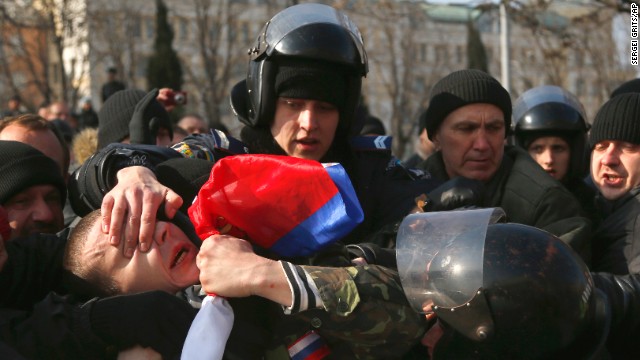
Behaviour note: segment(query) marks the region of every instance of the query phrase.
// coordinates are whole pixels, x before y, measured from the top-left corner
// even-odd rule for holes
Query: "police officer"
[[[587,133],[589,128],[583,106],[576,97],[564,89],[556,86],[548,86],[544,85],[530,89],[525,92],[515,101],[513,115],[515,126],[514,132],[516,144],[526,150],[537,163],[551,176],[562,183],[580,201],[585,214],[594,214],[594,204],[595,188],[587,184],[584,180],[588,173],[588,164],[589,154],[587,142]]]
[[[549,233],[527,225],[503,222],[504,217],[496,217],[494,208],[454,212],[415,214],[406,218],[399,231],[398,248],[398,266],[404,291],[415,309],[437,319],[436,325],[430,328],[422,343],[429,347],[432,359],[618,359],[637,358],[638,350],[634,340],[640,318],[638,310],[640,284],[638,275],[617,276],[609,273],[590,273],[585,264],[567,245]]]
[[[241,138],[247,145],[251,153],[286,155],[328,162],[338,162],[347,170],[365,214],[365,221],[344,240],[349,244],[370,240],[366,236],[387,224],[399,220],[415,206],[415,197],[433,189],[438,182],[417,172],[409,172],[390,154],[390,137],[358,137],[362,128],[361,117],[355,116],[361,92],[361,83],[368,70],[367,56],[358,28],[342,14],[329,7],[316,4],[307,4],[299,7],[292,7],[277,15],[263,28],[250,54],[247,77],[234,86],[231,93],[231,104],[239,120],[245,125],[241,132]]]

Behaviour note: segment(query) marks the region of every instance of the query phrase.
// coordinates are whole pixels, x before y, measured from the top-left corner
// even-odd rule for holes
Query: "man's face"
[[[199,134],[206,133],[208,127],[204,120],[193,116],[187,116],[178,121],[178,126],[185,130],[188,134]]]
[[[271,127],[271,133],[275,140],[285,151],[289,155],[294,157],[319,161],[328,151],[334,139],[339,120],[339,113],[337,108],[329,103],[312,100],[285,98],[278,98],[276,106],[274,121]]]
[[[570,160],[570,150],[569,145],[562,137],[549,136],[540,137],[535,140],[529,145],[528,150],[531,157],[550,175],[557,180],[563,180],[568,173]]]
[[[460,176],[483,181],[487,181],[495,174],[502,160],[504,149],[505,125],[504,116],[501,110],[493,104],[477,103],[461,107],[450,113],[444,120],[435,134],[433,141],[436,146],[441,149],[446,170],[450,178]]]
[[[53,132],[49,130],[33,131],[16,124],[12,124],[4,128],[0,134],[0,140],[9,140],[18,141],[29,145],[37,149],[56,162],[60,168],[64,178],[66,178],[65,156],[62,146]]]
[[[149,251],[144,253],[136,249],[131,259],[124,257],[123,252],[124,241],[117,247],[110,245],[107,235],[100,230],[101,219],[98,218],[90,231],[83,250],[83,261],[88,262],[88,266],[95,267],[100,273],[111,277],[123,293],[133,293],[154,290],[161,290],[174,293],[191,285],[198,283],[199,273],[195,260],[197,253],[197,249],[181,229],[172,223],[157,221],[153,236],[153,242]]]
[[[28,188],[8,199],[3,205],[8,214],[9,224],[12,230],[10,239],[28,236],[32,234],[43,233],[56,233],[64,228],[64,220],[61,194],[57,187],[50,185],[37,185]]]
[[[603,141],[596,144],[592,151],[591,158],[591,173],[594,183],[605,198],[609,200],[615,200],[621,197],[634,188],[640,186],[640,145],[633,144],[621,141]]]
[[[19,110],[20,104],[20,102],[14,99],[10,99],[8,103],[8,106],[9,110],[14,111],[15,111]]]
[[[51,105],[49,109],[48,116],[47,120],[52,120],[56,119],[67,120],[69,117],[69,110],[66,104],[59,102],[51,104]]]
[[[172,139],[169,132],[166,128],[159,128],[156,135],[156,144],[157,146],[166,147],[170,146],[172,142]]]

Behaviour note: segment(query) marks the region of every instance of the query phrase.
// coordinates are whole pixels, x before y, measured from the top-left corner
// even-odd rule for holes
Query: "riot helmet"
[[[570,149],[570,162],[566,177],[573,178],[582,178],[587,174],[589,165],[589,154],[587,142],[587,133],[589,128],[583,106],[576,97],[564,89],[557,86],[544,85],[527,90],[515,101],[513,115],[514,133],[516,145],[528,150],[529,145],[539,137],[548,136],[555,136],[563,138],[568,144]]]
[[[273,120],[279,85],[288,81],[287,76],[299,75],[308,78],[314,76],[319,82],[306,82],[305,87],[315,87],[319,92],[335,101],[340,113],[339,131],[357,134],[362,124],[354,124],[354,115],[360,98],[362,77],[368,72],[367,56],[363,46],[362,36],[354,23],[343,13],[327,5],[307,3],[290,7],[278,13],[264,25],[257,38],[254,46],[247,52],[250,58],[246,78],[234,86],[231,92],[231,105],[234,112],[241,122],[250,127],[268,127]],[[306,94],[297,94],[301,97],[310,96]]]
[[[420,222],[430,221],[428,213],[410,215],[404,220],[398,235],[398,268],[404,290],[415,288],[416,279],[424,280],[421,298],[409,293],[408,298],[417,311],[425,312],[424,305],[428,304],[448,330],[456,334],[453,341],[442,346],[449,351],[436,348],[434,354],[470,358],[515,358],[522,359],[587,358],[603,346],[608,330],[609,314],[605,296],[594,285],[588,268],[570,247],[553,235],[537,228],[516,223],[480,223],[453,234],[448,240],[439,242],[439,249],[432,248],[427,252],[413,251],[417,256],[426,257],[427,263],[416,267],[416,259],[401,258],[403,252],[419,239],[415,238]],[[461,213],[451,215],[448,222],[466,223],[466,217]],[[424,244],[430,241],[428,235],[422,233]]]

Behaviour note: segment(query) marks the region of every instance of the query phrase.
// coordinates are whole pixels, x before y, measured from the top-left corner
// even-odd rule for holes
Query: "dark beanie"
[[[632,79],[619,85],[611,94],[610,97],[613,97],[621,94],[634,92],[636,93],[640,93],[640,79]]]
[[[308,99],[322,101],[335,105],[339,109],[343,109],[345,102],[347,85],[345,75],[337,66],[326,63],[308,61],[290,60],[281,61],[275,79],[275,89],[277,97],[284,97],[302,99]]]
[[[372,115],[368,115],[365,120],[364,125],[360,133],[362,135],[370,135],[368,134],[377,135],[386,135],[386,130],[384,125],[382,121],[378,118]]]
[[[429,105],[424,115],[425,127],[427,130],[429,138],[432,139],[440,125],[449,114],[457,109],[466,105],[477,103],[485,103],[492,104],[501,109],[504,115],[505,123],[505,128],[509,129],[511,121],[512,108],[511,97],[505,88],[494,78],[483,71],[471,69],[467,69],[454,72],[446,76],[436,83],[431,91]]]
[[[54,160],[45,155],[38,150],[24,143],[15,141],[0,141],[0,188],[0,204],[4,204],[9,199],[27,188],[38,185],[52,185],[56,187],[60,190],[61,198],[64,202],[66,195],[66,187],[59,167]]]
[[[112,143],[120,142],[130,135],[129,125],[137,104],[147,93],[144,91],[136,89],[127,89],[116,92],[106,100],[98,113],[99,124],[98,129],[98,150]],[[161,120],[162,126],[171,131],[172,129],[171,121],[168,114],[159,101],[153,101],[145,111],[144,116],[147,121],[155,117]]]
[[[598,143],[605,140],[615,140],[640,145],[640,93],[624,93],[611,98],[600,108],[596,115],[589,134],[589,143],[592,149]]]

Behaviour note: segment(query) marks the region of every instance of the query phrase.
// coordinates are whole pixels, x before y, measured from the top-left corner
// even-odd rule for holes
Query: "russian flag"
[[[209,179],[202,188],[189,210],[189,215],[201,239],[220,232],[221,220],[244,232],[253,243],[287,257],[311,255],[327,245],[347,235],[363,220],[363,213],[352,185],[343,167],[339,164],[322,164],[316,161],[278,155],[239,155],[222,158],[213,166]]]

